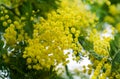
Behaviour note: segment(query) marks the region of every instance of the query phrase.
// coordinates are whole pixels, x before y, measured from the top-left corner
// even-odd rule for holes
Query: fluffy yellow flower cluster
[[[6,40],[7,44],[14,45],[16,42],[16,38],[17,32],[15,30],[15,26],[13,25],[11,25],[5,30],[6,34],[5,32],[4,36]]]
[[[47,15],[47,20],[41,17],[39,22],[35,24],[34,25],[33,38],[28,40],[28,45],[25,50],[23,54],[23,58],[24,58],[28,59],[26,61],[29,69],[37,69],[35,70],[43,69],[44,67],[49,69],[51,65],[52,66],[55,66],[61,63],[64,65],[68,62],[66,59],[68,56],[68,54],[64,54],[63,50],[71,48],[75,51],[75,55],[79,52],[81,51],[82,47],[78,42],[78,37],[81,35],[80,30],[83,30],[82,28],[86,29],[90,27],[90,26],[94,26],[94,21],[96,18],[94,14],[93,15],[88,11],[86,10],[85,5],[81,4],[78,3],[80,2],[74,2],[68,1],[70,0],[66,0],[61,2],[61,6],[57,11],[53,11]],[[77,60],[80,58],[78,57],[75,59]],[[74,0],[77,1],[79,0]],[[70,2],[70,4],[68,3]]]
[[[1,28],[3,25],[3,28],[7,28],[5,29],[5,33],[3,35],[6,41],[6,44],[13,46],[12,45],[16,46],[15,45],[16,43],[24,40],[27,38],[27,35],[23,29],[23,28],[25,24],[22,20],[23,20],[21,16],[21,19],[16,19],[15,21],[12,19],[16,17],[11,18],[9,15],[10,15],[9,12],[9,10],[8,10],[3,7],[1,9],[0,16],[1,14],[0,20],[2,24]]]
[[[97,79],[95,78],[102,79],[106,79],[107,76],[109,76],[111,68],[111,66],[107,64],[104,63],[107,61],[107,58],[103,58],[96,67],[92,76],[91,79]],[[105,72],[101,72],[101,70],[104,66],[105,67],[106,71]],[[104,65],[104,64],[105,64],[106,65]],[[110,68],[110,69],[109,70],[109,68]]]
[[[2,25],[4,28],[7,28],[7,29],[5,30],[6,33],[4,34],[4,37],[5,37],[7,44],[10,44],[12,45],[16,43],[16,35],[17,35],[17,32],[15,31],[15,26],[11,25],[12,20],[10,18],[8,14],[8,10],[5,9],[4,7],[1,7],[2,10],[0,11],[0,15],[1,15],[0,20],[1,21]],[[9,27],[8,26],[9,26]],[[8,28],[7,27],[8,27]]]
[[[109,59],[110,55],[109,57],[110,44],[110,40],[113,38],[109,37],[105,37],[100,35],[100,33],[103,33],[107,31],[105,30],[99,33],[96,29],[93,29],[93,31],[91,31],[89,39],[93,44],[93,49],[97,55],[102,56],[100,57],[104,57],[102,59],[98,59],[94,56],[92,55],[91,54],[90,59],[93,65],[93,69],[95,69],[93,74],[91,78],[92,79],[97,79],[95,78],[102,79],[110,78],[110,79],[114,77],[110,75],[112,74],[111,71],[111,66],[112,66],[110,62],[109,63]]]
[[[113,15],[114,16],[120,14],[120,12],[118,11],[120,11],[118,7],[115,5],[110,5],[109,8],[109,13]]]
[[[103,39],[104,40],[100,40],[94,41],[93,46],[94,44],[94,51],[98,54],[104,56],[108,56],[109,55],[109,51],[108,51],[110,47],[109,44],[109,42]]]
[[[101,73],[101,76],[99,76],[99,79],[105,79],[110,76],[111,72],[111,64],[107,63],[106,64],[105,63],[103,67],[105,68],[105,72]]]
[[[89,34],[89,41],[93,42],[99,40],[100,39],[100,35],[97,30],[98,29],[92,29],[90,33]]]
[[[6,44],[11,45],[11,46],[14,45],[14,46],[18,43],[16,42],[24,41],[28,44],[23,53],[23,58],[25,58],[29,69],[34,69],[39,70],[45,68],[50,68],[50,66],[55,66],[61,63],[64,65],[66,65],[69,61],[65,59],[68,58],[68,52],[66,55],[63,51],[66,49],[73,49],[74,51],[73,55],[76,55],[81,51],[82,47],[80,43],[79,45],[78,38],[81,34],[82,35],[80,32],[84,33],[87,29],[93,27],[95,24],[96,17],[95,15],[90,13],[86,8],[85,5],[77,0],[69,1],[70,0],[66,0],[61,2],[61,6],[55,11],[53,11],[47,14],[47,19],[40,17],[39,21],[38,23],[38,18],[36,24],[34,24],[33,29],[34,27],[32,36],[33,38],[27,36],[24,29],[25,23],[22,21],[26,20],[26,17],[16,18],[14,16],[15,21],[9,17],[8,12],[8,10],[4,9],[1,13],[3,16],[0,17],[0,19],[3,23],[2,24],[6,29],[4,35],[5,41],[6,39]],[[36,18],[31,17],[32,22],[33,21],[36,20]],[[78,57],[80,56],[76,57],[76,61],[77,60],[81,59]],[[17,12],[16,10],[15,12]],[[26,40],[27,39],[29,40]]]
[[[109,16],[105,16],[104,21],[107,22],[111,23],[115,23],[115,21],[113,17],[108,15]]]
[[[12,21],[11,19],[11,21],[8,26],[10,26],[6,29],[5,30],[4,37],[6,41],[7,44],[11,45],[15,45],[16,43],[24,40],[26,36],[25,31],[24,33],[23,26],[24,24],[18,21]],[[15,30],[20,30],[18,32]],[[3,23],[4,23],[4,22],[3,21]],[[7,23],[8,25],[8,22]]]
[[[105,56],[109,56],[109,52],[110,46],[109,42],[111,38],[109,37],[101,37],[99,32],[95,29],[93,29],[93,30],[90,34],[89,39],[92,43],[93,41],[93,50],[99,55]]]

